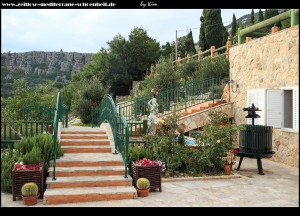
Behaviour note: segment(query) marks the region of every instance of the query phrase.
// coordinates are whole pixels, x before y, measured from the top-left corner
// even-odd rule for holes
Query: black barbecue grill
[[[260,175],[264,175],[262,165],[261,158],[271,158],[274,153],[272,150],[272,132],[273,128],[272,126],[254,125],[254,118],[260,118],[260,116],[256,114],[256,111],[261,111],[252,104],[252,106],[247,108],[243,108],[244,111],[248,111],[246,118],[252,118],[252,125],[244,125],[245,129],[240,131],[239,140],[239,147],[237,156],[241,157],[240,158],[238,166],[236,170],[240,170],[241,163],[244,157],[253,158],[257,158],[257,164]]]

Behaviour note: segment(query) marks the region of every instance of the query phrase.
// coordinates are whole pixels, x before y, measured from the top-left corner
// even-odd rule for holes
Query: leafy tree
[[[104,95],[107,94],[107,88],[104,88],[104,87],[101,81],[98,77],[94,76],[90,80],[86,79],[80,81],[76,83],[77,88],[78,87],[74,93],[71,106],[72,106],[72,109],[76,115],[78,115],[83,123],[90,123],[91,119],[90,117],[91,115],[91,111],[92,107],[95,107],[99,105]]]
[[[186,55],[187,54],[186,49],[186,44],[187,36],[181,36],[183,37],[179,37],[177,43],[177,50],[178,56],[181,56],[179,57],[184,58]]]
[[[113,95],[113,96],[118,95],[128,95],[132,80],[132,78],[128,71],[129,66],[127,62],[128,62],[128,53],[130,53],[131,52],[127,50],[127,45],[128,43],[124,37],[119,34],[118,35],[114,37],[112,41],[107,42],[110,48],[109,49],[108,58],[109,56],[109,63],[110,67],[109,69],[109,73],[106,74],[105,80],[106,85],[110,85],[111,86],[110,91]]]
[[[147,35],[147,31],[142,28],[135,27],[129,35],[129,39],[126,45],[127,54],[127,59],[126,63],[128,67],[129,74],[133,80],[142,80],[143,78],[144,71],[148,68],[159,58],[160,54],[160,47],[159,42],[152,38]]]
[[[161,55],[165,57],[168,57],[175,60],[175,43],[173,40],[172,45],[170,42],[166,42],[166,44],[161,46]]]
[[[255,22],[254,10],[252,8],[251,15],[251,24],[253,25]]]

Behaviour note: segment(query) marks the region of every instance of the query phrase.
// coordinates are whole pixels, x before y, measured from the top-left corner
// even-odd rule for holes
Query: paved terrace
[[[291,167],[264,159],[262,161],[265,175],[258,175],[256,160],[252,159],[244,158],[240,172],[235,171],[236,175],[232,177],[226,177],[222,179],[213,177],[209,178],[204,178],[186,181],[181,180],[175,181],[167,181],[163,180],[162,185],[162,192],[150,192],[148,197],[141,198],[130,200],[101,201],[97,202],[74,203],[55,205],[43,205],[40,198],[37,204],[32,207],[230,207],[299,207],[299,168]],[[12,201],[12,194],[1,192],[1,207],[25,207],[22,200]]]

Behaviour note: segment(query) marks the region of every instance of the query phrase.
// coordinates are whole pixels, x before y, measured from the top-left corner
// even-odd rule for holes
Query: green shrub
[[[32,137],[23,138],[20,142],[16,142],[14,145],[14,150],[8,149],[4,150],[1,159],[1,190],[5,192],[12,192],[12,178],[11,173],[13,166],[15,162],[21,162],[21,161],[25,164],[38,164],[39,162],[43,162],[43,168],[46,178],[49,166],[49,162],[53,159],[53,136],[50,134],[40,134]],[[56,146],[57,144],[57,149],[56,158],[63,156],[63,151],[58,141],[57,140]]]
[[[13,166],[15,162],[17,159],[12,149],[6,149],[2,152],[1,161],[1,191],[6,192],[12,192],[12,172]]]
[[[223,166],[225,163],[223,158],[227,156],[228,151],[233,149],[232,140],[232,136],[236,135],[237,131],[244,128],[239,125],[235,125],[231,124],[228,120],[227,114],[222,110],[213,110],[208,113],[210,120],[209,124],[204,126],[202,131],[197,134],[197,140],[199,152],[197,152],[194,156],[198,157],[201,163],[204,170],[209,171],[210,168],[214,167],[217,171],[223,170]]]
[[[80,85],[76,84],[78,88],[74,94],[72,98],[72,109],[76,115],[78,115],[83,123],[87,124],[91,122],[91,111],[92,107],[95,107],[100,105],[103,97],[107,92],[108,88],[104,88],[103,84],[102,84],[101,80],[96,77],[93,77],[93,78],[80,81]]]
[[[53,158],[53,136],[50,134],[39,134],[35,136],[23,138],[20,142],[16,142],[14,146],[16,155],[18,159],[19,162],[23,160],[23,163],[28,164],[32,163],[36,164],[39,162],[43,162],[45,172],[49,171],[48,170],[49,163]],[[61,147],[59,142],[57,140],[56,147],[57,145],[56,151],[57,149],[56,156],[58,158],[62,156],[63,156],[63,151]]]

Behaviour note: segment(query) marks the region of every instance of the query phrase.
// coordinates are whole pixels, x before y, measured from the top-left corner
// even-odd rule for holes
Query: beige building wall
[[[299,25],[283,30],[267,36],[252,40],[248,42],[231,48],[229,56],[230,66],[230,79],[236,81],[230,87],[230,101],[234,102],[233,107],[234,117],[237,124],[246,124],[245,116],[248,114],[241,109],[247,107],[247,91],[253,89],[280,89],[284,87],[288,87],[299,86]],[[281,129],[273,128],[272,142],[274,154],[271,160],[292,166],[299,167],[299,131],[288,132]],[[237,82],[238,88],[235,87]]]

